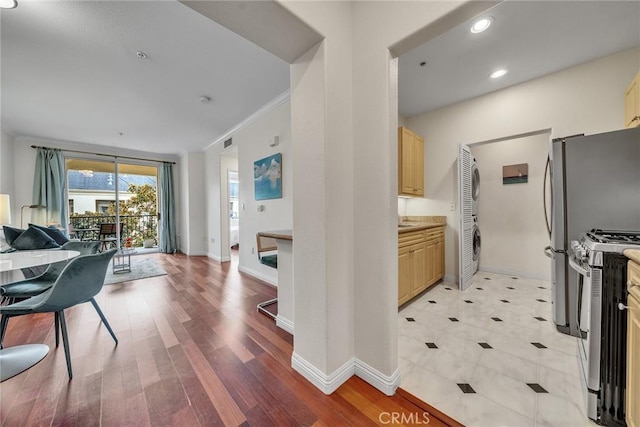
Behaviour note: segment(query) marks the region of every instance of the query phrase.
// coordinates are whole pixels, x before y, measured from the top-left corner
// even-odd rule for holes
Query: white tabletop
[[[34,251],[16,251],[16,252],[0,254],[0,272],[4,272],[37,266],[41,265],[45,265],[57,262],[68,260],[80,255],[80,252],[76,251],[58,250],[36,250]]]

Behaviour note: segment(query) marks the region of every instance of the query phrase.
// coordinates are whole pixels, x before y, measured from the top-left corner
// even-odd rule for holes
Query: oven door
[[[585,381],[589,391],[593,392],[599,389],[600,337],[600,295],[602,271],[591,267],[584,268],[577,262],[574,254],[569,259],[569,265],[577,272],[576,301],[577,305],[576,318],[579,334],[578,338],[579,356]]]

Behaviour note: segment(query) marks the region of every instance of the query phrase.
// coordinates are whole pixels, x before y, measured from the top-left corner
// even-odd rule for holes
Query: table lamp
[[[8,194],[0,194],[0,225],[11,225],[11,218],[10,197]]]

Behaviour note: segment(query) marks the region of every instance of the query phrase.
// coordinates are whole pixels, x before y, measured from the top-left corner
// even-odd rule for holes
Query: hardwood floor
[[[222,265],[205,257],[154,254],[150,256],[162,265],[168,275],[104,287],[97,300],[119,339],[117,347],[89,303],[66,310],[74,377],[68,381],[63,347],[55,348],[53,314],[25,316],[10,319],[4,346],[45,342],[51,350],[45,359],[30,369],[0,384],[0,425],[5,426],[217,426],[303,426],[426,425],[460,425],[405,393],[387,397],[355,376],[328,397],[291,369],[292,336],[274,325],[273,320],[256,311],[256,303],[275,297],[275,289],[238,272],[228,263]]]

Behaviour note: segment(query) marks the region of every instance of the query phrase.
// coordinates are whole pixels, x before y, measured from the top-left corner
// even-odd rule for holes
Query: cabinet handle
[[[618,309],[621,311],[625,311],[624,310],[628,309],[628,306],[620,302],[618,305]]]

